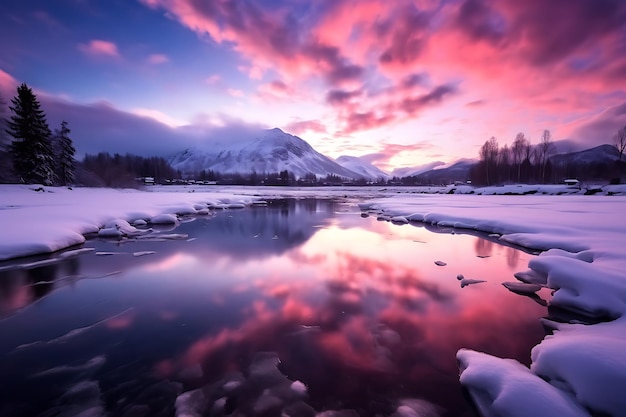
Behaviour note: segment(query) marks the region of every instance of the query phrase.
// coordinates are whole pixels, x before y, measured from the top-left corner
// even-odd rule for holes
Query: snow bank
[[[509,290],[529,294],[545,285],[554,291],[549,305],[572,312],[582,320],[601,323],[589,325],[546,322],[555,331],[533,349],[531,369],[514,361],[495,358],[484,354],[463,350],[458,353],[461,372],[460,380],[469,390],[477,405],[486,416],[520,416],[589,415],[588,410],[595,415],[626,416],[626,398],[622,393],[626,385],[626,262],[626,223],[622,220],[626,209],[626,198],[613,196],[544,196],[530,195],[519,197],[461,195],[457,196],[420,195],[412,196],[401,195],[390,198],[382,198],[359,204],[362,210],[373,215],[387,217],[404,216],[412,222],[420,221],[437,226],[456,227],[485,232],[500,240],[534,249],[547,250],[529,262],[530,270],[517,273],[516,277],[525,283],[504,283]]]
[[[535,375],[527,368],[515,360],[498,358],[471,350],[461,349],[457,354],[457,358],[461,372],[460,381],[468,389],[475,404],[485,417],[507,416],[511,417],[548,416],[589,417],[588,413],[566,393],[548,383]]]
[[[2,227],[2,233],[0,237],[0,261],[23,256],[53,252],[85,242],[84,234],[95,233],[108,237],[118,237],[138,234],[142,232],[127,222],[140,226],[145,225],[147,219],[154,223],[176,223],[176,214],[180,215],[197,213],[196,206],[203,210],[210,206],[224,205],[228,208],[248,205],[257,198],[238,195],[224,191],[184,193],[162,189],[159,193],[133,190],[82,188],[41,187],[43,192],[33,191],[40,186],[0,185],[0,223]]]

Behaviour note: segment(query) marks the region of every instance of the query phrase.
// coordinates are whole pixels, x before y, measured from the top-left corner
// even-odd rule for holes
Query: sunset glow
[[[15,87],[24,81],[36,91],[53,127],[67,119],[79,154],[103,151],[168,156],[191,145],[258,127],[278,127],[308,141],[315,149],[333,158],[342,155],[364,156],[382,169],[477,157],[479,147],[492,135],[502,144],[510,144],[520,130],[536,144],[543,129],[550,129],[555,140],[571,140],[567,146],[582,148],[612,142],[612,136],[626,121],[626,3],[620,0],[502,0],[355,0],[300,2],[285,0],[222,0],[44,1],[7,1],[0,19],[3,52],[0,57],[0,95],[5,103],[15,95]]]

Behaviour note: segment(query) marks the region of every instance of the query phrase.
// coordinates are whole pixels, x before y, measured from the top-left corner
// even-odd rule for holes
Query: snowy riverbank
[[[623,197],[587,196],[527,196],[518,199],[504,196],[398,196],[360,204],[361,208],[369,213],[402,223],[406,220],[476,230],[501,235],[500,239],[527,247],[548,250],[529,263],[530,269],[516,275],[526,282],[539,284],[555,290],[550,305],[604,321],[590,326],[574,320],[569,323],[543,322],[555,333],[546,337],[532,352],[532,365],[530,370],[516,362],[466,350],[459,351],[457,355],[461,372],[460,380],[470,391],[476,403],[485,415],[534,416],[626,415],[626,398],[622,395],[626,383],[626,263],[626,225],[622,217],[626,210],[626,201]]]
[[[245,187],[152,187],[149,191],[76,188],[72,190],[32,186],[2,185],[0,189],[0,223],[3,227],[0,243],[0,260],[33,254],[50,252],[83,242],[85,233],[94,233],[113,220],[158,222],[164,219],[163,215],[204,213],[210,207],[241,207],[259,199],[275,197],[339,197],[359,199],[362,211],[399,222],[420,221],[445,226],[471,229],[499,235],[501,240],[531,248],[548,250],[530,262],[529,269],[518,274],[520,279],[555,289],[551,305],[608,321],[592,324],[545,322],[556,331],[533,349],[531,370],[515,362],[462,350],[457,355],[462,372],[461,380],[470,390],[480,408],[493,408],[497,415],[577,415],[604,414],[616,416],[625,415],[626,399],[621,393],[626,381],[626,247],[625,197],[616,195],[527,195],[520,197],[505,195],[470,195],[424,194],[419,189],[363,187],[296,188]],[[553,186],[548,194],[561,194],[559,186]],[[610,194],[621,193],[622,186],[615,186]]]

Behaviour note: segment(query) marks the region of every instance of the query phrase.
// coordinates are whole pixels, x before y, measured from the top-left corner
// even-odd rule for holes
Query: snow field
[[[175,224],[178,220],[177,215],[206,214],[209,207],[218,207],[222,209],[240,208],[250,204],[255,199],[226,193],[195,193],[167,192],[149,193],[136,190],[121,190],[101,188],[81,188],[69,189],[61,187],[51,187],[12,185],[0,185],[0,222],[3,232],[0,238],[0,261],[24,256],[54,252],[72,246],[83,243],[85,234],[97,233],[101,236],[114,238],[143,234],[147,230],[134,227],[155,224]],[[45,191],[33,191],[41,187]]]

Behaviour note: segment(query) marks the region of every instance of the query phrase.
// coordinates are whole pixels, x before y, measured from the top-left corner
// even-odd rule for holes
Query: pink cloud
[[[286,126],[286,130],[296,135],[301,135],[307,132],[323,133],[327,133],[327,129],[325,125],[321,121],[317,120],[304,120],[300,121],[295,121],[291,123]]]
[[[100,40],[92,40],[85,44],[79,44],[79,49],[83,52],[89,55],[96,56],[120,57],[120,55],[116,44],[112,42],[108,41]]]
[[[153,54],[148,57],[148,61],[150,64],[157,65],[166,63],[170,61],[168,56],[163,54]]]
[[[205,82],[210,85],[213,85],[221,81],[221,76],[217,74],[214,74],[206,78]]]
[[[15,95],[16,89],[19,84],[19,82],[8,73],[0,69],[0,96],[6,101],[11,97]]]
[[[260,80],[271,71],[292,88],[311,85],[310,80],[318,81],[316,95],[325,99],[342,133],[351,133],[410,122],[428,111],[463,95],[459,109],[480,110],[488,123],[495,120],[494,130],[506,131],[505,124],[520,125],[522,119],[534,127],[535,119],[562,124],[568,111],[571,118],[588,117],[620,102],[607,94],[623,89],[623,80],[626,76],[626,3],[619,0],[541,0],[517,1],[461,0],[449,2],[399,0],[392,3],[381,0],[341,1],[321,3],[300,16],[288,4],[268,5],[251,2],[199,2],[191,0],[142,0],[147,6],[164,10],[187,27],[237,51],[247,62],[240,68],[252,79]],[[261,99],[279,99],[286,93],[275,85],[265,83],[258,89]],[[497,105],[504,96],[508,99],[506,105]]]
[[[229,88],[226,90],[229,95],[233,97],[242,97],[244,96],[244,92],[242,90],[231,88]]]

